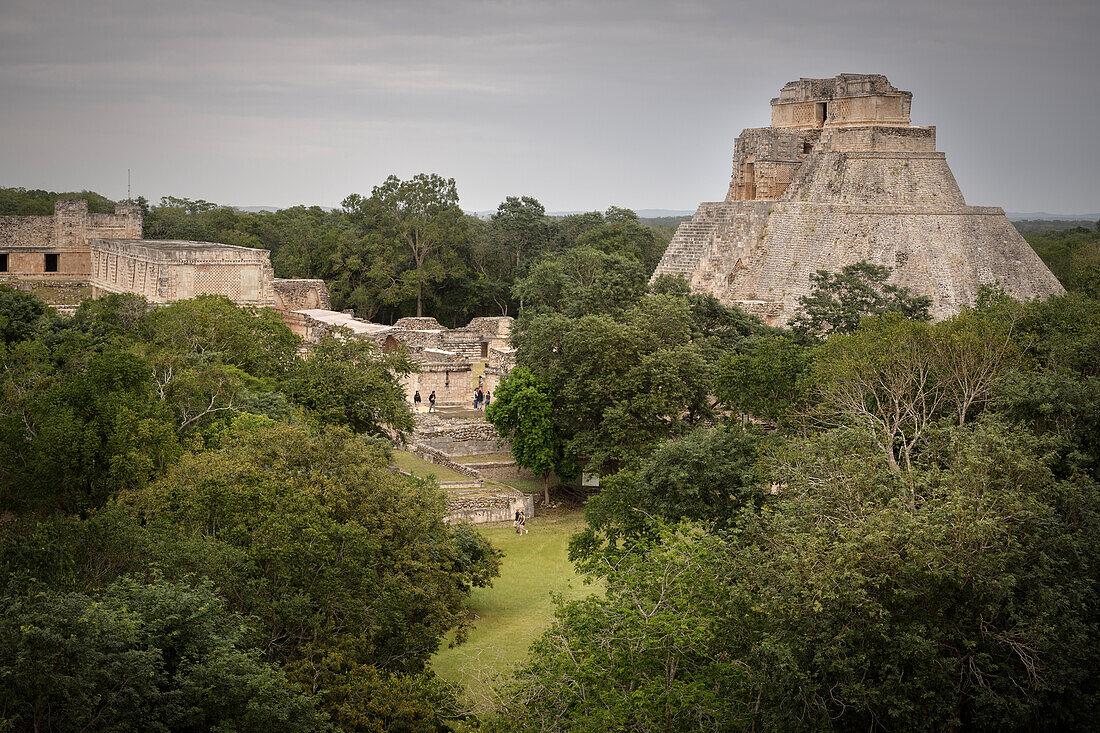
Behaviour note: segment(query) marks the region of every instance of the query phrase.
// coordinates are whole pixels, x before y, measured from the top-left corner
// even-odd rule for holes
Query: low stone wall
[[[317,279],[300,279],[274,278],[273,283],[276,309],[282,311],[294,311],[312,309],[330,309],[330,299],[327,286],[323,280]]]
[[[441,451],[426,445],[414,443],[409,449],[413,454],[427,461],[444,467],[471,477],[477,479],[482,479],[481,473],[475,468],[458,463],[452,460],[445,454]]]
[[[433,448],[449,456],[462,456],[487,454],[499,451],[502,444],[500,436],[491,424],[469,420],[461,420],[438,425],[423,420],[416,430],[415,439],[418,444]]]
[[[510,522],[514,520],[516,511],[524,511],[528,518],[534,517],[534,495],[517,493],[508,493],[468,495],[453,495],[448,500],[446,521],[453,523],[464,522],[474,524],[490,522]]]

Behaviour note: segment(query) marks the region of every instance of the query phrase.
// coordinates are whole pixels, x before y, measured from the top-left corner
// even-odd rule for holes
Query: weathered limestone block
[[[491,424],[472,420],[452,420],[434,419],[429,415],[421,415],[413,438],[417,445],[433,448],[451,457],[489,454],[500,451],[506,444]]]
[[[465,495],[459,492],[452,492],[448,499],[446,521],[453,523],[463,522],[473,524],[492,522],[512,522],[516,511],[524,511],[528,518],[535,516],[535,496],[517,492],[480,493]]]

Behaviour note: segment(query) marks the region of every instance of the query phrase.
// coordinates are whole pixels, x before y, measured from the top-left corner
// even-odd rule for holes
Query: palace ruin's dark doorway
[[[817,102],[815,105],[815,121],[816,127],[822,128],[826,120],[827,120],[828,108],[827,102]]]

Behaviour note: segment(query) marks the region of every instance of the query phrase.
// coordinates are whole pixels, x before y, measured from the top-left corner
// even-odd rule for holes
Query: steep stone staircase
[[[700,263],[708,254],[718,230],[719,223],[715,221],[701,221],[694,219],[680,224],[660,263],[654,272],[653,277],[665,274],[683,275],[688,280]]]

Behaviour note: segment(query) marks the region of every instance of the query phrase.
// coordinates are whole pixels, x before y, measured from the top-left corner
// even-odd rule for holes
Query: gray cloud
[[[914,94],[913,122],[938,125],[940,142],[969,201],[1017,210],[1090,211],[1100,208],[1095,175],[1100,159],[1092,140],[1097,116],[1100,9],[1095,2],[878,2],[849,0],[827,3],[503,2],[13,2],[3,0],[0,27],[0,184],[58,188],[92,188],[112,196],[125,195],[125,168],[133,169],[136,190],[150,197],[185,195],[238,204],[336,203],[350,191],[367,191],[390,173],[439,172],[456,178],[466,208],[492,208],[506,195],[533,194],[553,210],[609,206],[688,208],[724,194],[733,139],[742,128],[768,124],[768,100],[791,78],[877,71]]]

